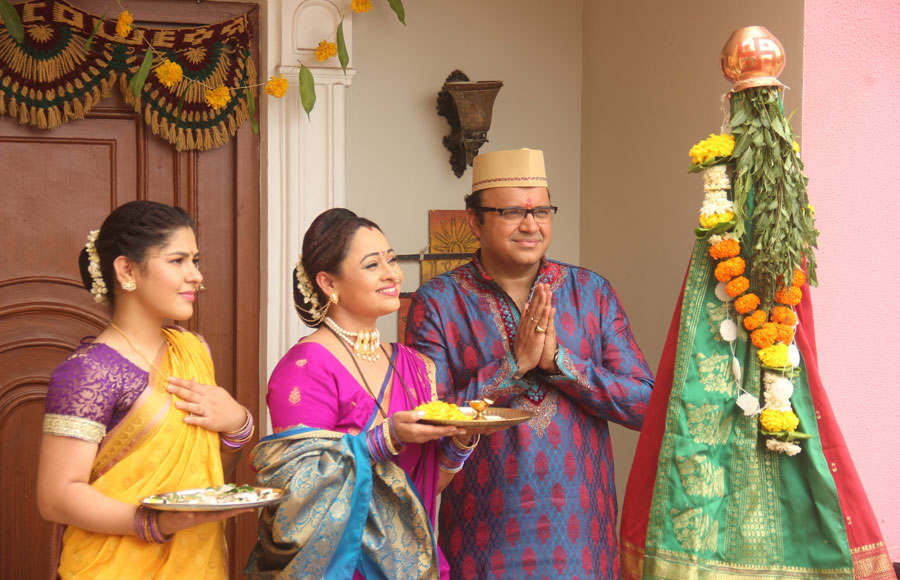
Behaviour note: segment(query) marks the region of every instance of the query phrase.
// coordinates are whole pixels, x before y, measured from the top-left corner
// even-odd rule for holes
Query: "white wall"
[[[370,13],[354,15],[352,66],[357,70],[349,95],[348,118],[347,207],[379,224],[398,253],[416,253],[427,245],[427,213],[429,209],[462,209],[471,183],[471,168],[458,180],[449,166],[449,152],[442,146],[442,137],[449,132],[449,124],[436,113],[436,96],[450,71],[460,68],[472,80],[501,80],[505,83],[495,102],[492,127],[482,151],[528,147],[544,150],[553,202],[559,206],[550,256],[576,264],[579,259],[579,192],[580,188],[582,0],[458,0],[437,2],[407,0],[407,27],[400,24],[386,2],[377,1]],[[404,290],[414,290],[418,283],[418,268],[407,267]],[[393,318],[380,326],[387,339],[395,336]]]

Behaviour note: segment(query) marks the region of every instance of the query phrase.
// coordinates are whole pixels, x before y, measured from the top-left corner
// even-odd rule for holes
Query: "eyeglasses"
[[[499,214],[501,218],[510,223],[521,223],[530,213],[536,222],[543,223],[550,222],[558,210],[557,206],[549,205],[551,206],[541,206],[533,208],[515,207],[507,207],[499,208],[482,206],[477,208],[478,211],[486,211],[495,212]]]

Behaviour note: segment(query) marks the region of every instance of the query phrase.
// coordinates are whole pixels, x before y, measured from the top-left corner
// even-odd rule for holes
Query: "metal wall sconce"
[[[450,164],[456,177],[461,177],[467,166],[471,166],[480,147],[487,142],[487,132],[491,126],[493,104],[498,92],[503,85],[502,81],[470,81],[463,71],[455,70],[447,78],[437,98],[437,110],[439,115],[446,118],[451,128],[450,134],[443,137],[443,144],[451,153]]]

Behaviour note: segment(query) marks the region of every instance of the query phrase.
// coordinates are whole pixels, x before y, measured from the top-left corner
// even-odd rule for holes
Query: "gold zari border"
[[[82,440],[92,443],[98,444],[102,441],[106,434],[106,426],[99,422],[80,417],[57,414],[45,414],[43,425],[43,433],[53,435],[76,438]]]
[[[859,547],[851,550],[851,555],[853,560],[854,576],[855,580],[894,580],[893,566],[882,541],[878,543]]]
[[[828,569],[819,569],[777,566],[750,566],[708,561],[688,555],[661,550],[654,554],[649,554],[645,557],[644,570],[655,578],[677,580],[761,580],[765,578],[822,580],[831,579],[849,579],[853,577],[850,568]]]

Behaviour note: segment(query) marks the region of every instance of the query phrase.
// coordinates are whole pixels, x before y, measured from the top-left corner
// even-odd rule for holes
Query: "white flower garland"
[[[89,260],[88,271],[92,279],[92,285],[90,291],[95,302],[101,304],[105,304],[109,302],[107,295],[108,291],[107,287],[103,279],[100,264],[100,259],[95,244],[99,234],[99,230],[92,230],[87,237],[87,242],[85,246]]]

